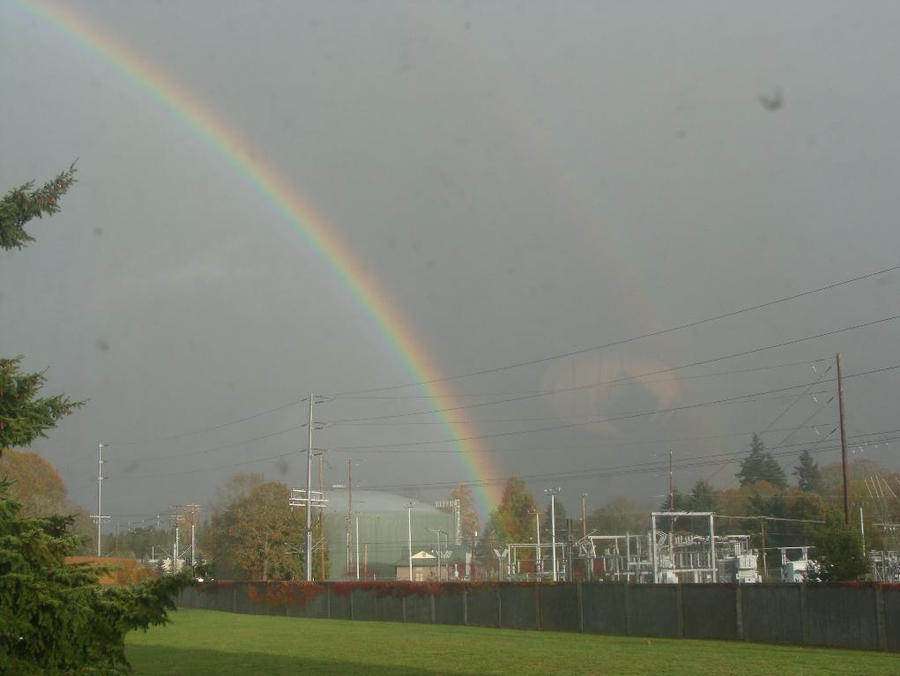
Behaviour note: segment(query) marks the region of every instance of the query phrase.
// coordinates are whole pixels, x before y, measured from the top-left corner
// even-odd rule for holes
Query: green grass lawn
[[[137,674],[177,675],[182,674],[470,674],[474,673],[555,674],[587,673],[624,675],[637,674],[780,674],[786,676],[805,674],[900,674],[900,656],[894,654],[728,642],[600,636],[584,634],[489,629],[472,627],[255,616],[196,610],[183,610],[173,613],[173,623],[144,632],[132,632],[126,640],[127,654]]]

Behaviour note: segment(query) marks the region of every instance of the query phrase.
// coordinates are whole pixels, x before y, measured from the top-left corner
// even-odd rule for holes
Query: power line
[[[435,414],[534,399],[539,397],[584,390],[664,373],[668,373],[745,356],[836,335],[893,321],[900,319],[900,315],[893,315],[875,320],[825,332],[708,359],[700,360],[674,367],[658,369],[633,376],[622,377],[596,383],[549,390],[540,394],[534,394],[471,404],[464,404],[451,407],[430,409],[404,413],[342,419],[331,422],[336,423],[389,419],[418,415]]]
[[[182,458],[202,455],[274,437],[306,427],[306,425],[301,424],[255,437],[208,448],[202,450],[158,456],[151,458],[145,459],[144,462],[150,462],[158,460],[169,460],[175,458]],[[578,424],[586,425],[594,423],[593,421],[586,421]],[[336,447],[331,449],[338,451],[345,449]],[[453,451],[445,451],[451,453],[459,453],[458,449]],[[436,442],[416,442],[419,443],[438,443]],[[754,395],[744,395],[751,398]],[[766,398],[761,398],[757,400],[763,400]],[[410,452],[408,451],[397,451],[400,452]],[[783,396],[774,398],[783,398]]]
[[[668,461],[655,461],[651,463],[644,463],[605,468],[582,469],[569,471],[516,476],[522,480],[531,482],[535,481],[598,478],[668,471]],[[734,458],[740,455],[745,451],[739,451],[708,456],[697,456],[677,462],[673,465],[678,469],[687,469],[712,464],[726,464],[734,462]],[[412,484],[383,484],[366,486],[367,489],[392,489],[423,488],[421,489],[449,488],[454,486],[462,480],[457,479],[452,481],[438,482],[419,482]],[[483,486],[503,484],[509,477],[492,477],[478,480],[463,480],[471,486]],[[771,454],[777,457],[787,457],[799,455],[803,451],[794,449]],[[811,455],[840,450],[839,445],[811,451]],[[900,439],[900,435],[887,440],[891,441]]]
[[[342,396],[387,391],[456,380],[474,376],[485,375],[522,367],[529,366],[618,346],[647,338],[655,337],[769,307],[794,300],[898,270],[900,265],[895,265],[859,276],[758,304],[664,329],[657,330],[595,346],[567,352],[480,370],[416,382],[337,393],[332,396]]]
[[[643,380],[641,376],[632,376],[620,383],[624,385],[637,383],[644,384],[651,384],[676,382],[763,371],[768,370],[781,369],[793,366],[808,365],[827,361],[824,357],[811,360],[796,361],[757,367],[719,371],[713,373],[699,374],[662,379],[650,380]],[[442,395],[417,394],[419,395],[357,396],[334,396],[344,400],[390,400],[431,399],[438,398]],[[453,393],[454,398],[469,397],[535,395],[553,394],[557,390],[530,390],[526,391],[483,393]],[[599,385],[605,384],[601,382],[594,385]]]
[[[348,446],[332,446],[331,450],[338,451],[375,450],[388,449],[394,453],[410,452],[398,449],[471,440],[518,435],[626,420],[652,415],[716,405],[722,405],[744,401],[758,401],[767,395],[785,392],[802,387],[808,387],[808,382],[794,385],[705,402],[648,411],[641,411],[626,413],[608,418],[519,430],[469,437],[456,437],[439,440]],[[301,424],[246,439],[196,451],[157,456],[143,460],[146,462],[203,455],[282,435],[306,427]],[[893,370],[900,369],[899,364],[845,376],[845,380],[852,378]],[[446,453],[461,453],[459,449]],[[289,452],[274,458],[288,456]],[[821,378],[812,384],[823,382]],[[240,464],[249,464],[255,461]]]
[[[819,383],[830,371],[832,367],[830,364],[822,373],[816,381],[814,381],[779,413],[759,434],[760,437],[769,432],[774,425],[790,411],[805,395],[809,393],[810,388]],[[782,442],[783,443],[793,434],[824,407],[820,405],[814,412],[814,413],[798,425],[796,429],[792,430]],[[719,468],[705,478],[705,481],[710,481],[716,477],[722,470],[724,466]],[[749,443],[745,448],[749,451]]]
[[[277,454],[254,459],[225,463],[215,466],[169,472],[126,476],[129,479],[151,479],[171,477],[230,468],[274,461],[296,455],[296,449]],[[549,478],[565,478],[569,475],[573,478],[592,476],[599,471],[600,475],[617,470],[642,469],[647,472],[657,472],[667,470],[668,461],[654,460],[598,470],[580,471],[520,476],[525,480],[535,480]],[[683,469],[697,466],[707,463],[715,463],[719,459],[725,458],[726,463],[733,462],[733,458],[746,453],[743,449],[739,451],[684,457],[674,463],[674,468]],[[462,481],[458,479],[453,481],[437,483],[422,483],[367,486],[367,489],[402,488],[427,488],[453,486]],[[796,447],[809,447],[808,443],[795,443],[781,448],[792,449],[772,454],[779,457],[784,456],[799,455],[802,451]],[[471,485],[491,485],[505,482],[508,477],[478,480],[464,479]],[[857,436],[867,436],[896,434],[900,433],[899,429],[861,434]],[[900,439],[900,435],[876,439],[880,443],[886,443]],[[809,451],[816,454],[838,449],[838,446]],[[770,447],[769,452],[776,451],[780,447]],[[642,473],[627,470],[625,474]]]
[[[346,451],[352,450],[404,447],[486,439],[567,429],[593,424],[598,424],[621,421],[663,413],[668,413],[730,403],[758,396],[787,391],[808,385],[808,383],[796,385],[698,403],[619,415],[601,419],[597,419],[581,423],[570,423],[527,429],[464,437],[454,437],[429,441],[404,442],[389,444],[365,445],[338,447],[332,447],[332,450]],[[900,364],[846,376],[845,379],[889,371],[900,368]]]
[[[238,441],[212,447],[197,451],[185,452],[181,452],[165,455],[158,455],[151,458],[144,459],[145,462],[149,461],[187,457],[211,453],[222,449],[231,448],[282,435],[288,432],[294,431],[307,427],[304,423],[265,434]]]
[[[644,447],[659,446],[661,450],[666,450],[675,443],[748,436],[753,435],[753,431],[737,433],[666,439],[654,439],[648,440],[610,443],[606,442],[587,445],[542,447],[486,448],[479,449],[479,453],[515,453],[519,454],[536,453],[562,453],[571,451],[590,450],[596,451],[631,446],[640,446]],[[459,455],[461,451],[457,449],[444,450],[434,449],[411,449],[395,450],[385,449],[379,451],[379,455],[396,453],[407,454],[411,453],[422,454],[438,454]],[[787,431],[792,428],[782,428],[770,431]],[[813,429],[818,426],[810,426],[809,429]],[[871,442],[862,442],[862,444],[875,443]]]
[[[446,422],[457,423],[469,423],[473,424],[527,422],[575,420],[583,420],[585,416],[542,416],[511,418],[483,418],[463,420],[443,421],[420,421],[386,422],[373,421],[369,422],[349,422],[343,423],[337,422],[331,423],[337,427],[346,426],[384,426],[388,427],[403,426],[417,426],[442,425]],[[783,399],[788,398],[795,399],[798,395],[790,394],[771,397],[761,397],[755,401]],[[808,393],[812,395],[826,394],[827,391],[817,391]],[[581,424],[591,424],[592,420],[586,420]]]
[[[181,433],[156,437],[149,439],[111,442],[111,445],[119,446],[142,445],[178,439],[207,433],[264,416],[299,404],[301,400],[298,399],[254,414],[222,423],[214,426],[187,431]]]
[[[360,395],[418,386],[496,372],[544,362],[608,348],[692,327],[768,307],[850,284],[900,269],[900,265],[895,265],[862,275],[763,303],[680,325],[619,340],[601,345],[502,366],[413,383],[345,392],[332,395],[349,398],[353,395]],[[175,434],[140,440],[120,440],[112,442],[115,446],[139,445],[172,440],[206,433],[251,420],[298,404],[301,400],[297,399],[254,414],[215,425]],[[458,396],[488,396],[474,394]]]

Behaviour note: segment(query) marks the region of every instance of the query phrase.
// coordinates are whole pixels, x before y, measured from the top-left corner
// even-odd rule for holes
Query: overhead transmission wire
[[[524,481],[580,479],[591,477],[600,478],[667,471],[669,466],[667,461],[654,461],[650,463],[643,463],[605,468],[582,468],[578,470],[527,475],[516,475]],[[470,479],[435,482],[420,482],[409,484],[381,484],[366,486],[365,489],[393,489],[416,488],[426,489],[451,487],[464,480],[471,486],[481,486],[503,484],[508,477],[491,477],[477,480]],[[684,469],[713,464],[733,462],[733,457],[744,452],[736,451],[708,456],[696,456],[673,463],[673,468]],[[774,457],[787,457],[799,455],[803,451],[793,448],[791,450],[772,452]],[[812,451],[811,455],[840,450],[839,445]],[[900,435],[888,439],[893,440],[900,439]]]
[[[668,469],[668,461],[655,460],[605,468],[585,469],[574,471],[519,476],[525,481],[553,478],[580,478],[590,476],[597,477],[658,472]],[[274,455],[187,470],[139,475],[127,475],[128,479],[142,479],[171,477],[274,461],[298,454],[295,449]],[[732,457],[742,454],[743,450],[700,455],[681,458],[674,463],[674,468],[683,469],[713,463],[732,462]],[[445,482],[380,485],[366,485],[365,489],[408,488],[418,487],[427,488],[453,486],[459,483],[459,479]],[[805,449],[796,449],[807,444],[790,444],[785,451],[772,446],[773,455],[778,457],[798,455]],[[506,476],[476,480],[466,479],[467,483],[474,486],[499,484],[506,481]],[[895,441],[900,438],[900,428],[871,434],[894,434],[898,436],[887,437],[882,441]],[[840,449],[838,447],[830,447],[809,452],[816,454]]]
[[[282,435],[306,427],[305,423],[248,438],[195,451],[184,451],[163,455],[157,455],[151,458],[143,459],[146,462],[161,460],[168,460],[174,458],[182,458],[208,454],[224,449],[231,448]],[[758,393],[743,396],[750,401],[759,401],[766,400],[767,397],[759,396],[757,399]],[[573,423],[573,425],[585,425],[594,424],[594,421],[590,420],[577,423]],[[329,427],[334,423],[319,423]],[[549,418],[555,420],[563,420],[567,418]],[[772,398],[782,398],[786,395],[780,395]],[[525,418],[520,421],[528,421],[532,419]],[[533,420],[540,420],[539,417]],[[803,385],[797,385],[796,387],[800,387]],[[332,450],[340,450],[336,448]]]
[[[570,446],[546,445],[539,447],[485,448],[479,449],[479,453],[515,453],[519,454],[538,453],[561,453],[570,451],[589,450],[601,450],[631,446],[642,446],[646,447],[655,446],[669,450],[673,444],[687,442],[750,436],[756,432],[746,431],[727,434],[709,435],[663,439],[655,439],[635,441],[607,442]],[[395,451],[390,449],[384,449],[378,451],[378,455],[395,453],[406,454],[414,453],[419,454],[459,455],[460,451],[456,449],[399,449]],[[780,428],[772,431],[788,431],[794,428]]]
[[[399,389],[407,387],[457,379],[489,372],[496,372],[574,355],[603,349],[704,324],[786,302],[850,284],[894,271],[900,269],[900,265],[895,265],[851,278],[766,302],[662,330],[634,336],[607,344],[538,359],[485,370],[414,383],[362,390],[358,390],[335,394],[330,396],[348,397],[351,395]],[[165,435],[141,440],[125,440],[115,441],[116,446],[147,444],[203,434],[269,414],[298,404],[303,399],[295,399],[252,415],[228,421],[212,426],[169,435]]]
[[[265,415],[298,405],[302,398],[294,401],[261,411],[241,418],[216,425],[176,434],[162,436],[147,440],[133,441],[117,441],[110,444],[118,446],[141,445],[156,442],[167,441],[190,437],[213,431],[261,417]],[[201,455],[270,438],[306,427],[304,423],[276,431],[188,453],[178,452],[155,456],[148,460],[162,460],[194,455]],[[738,369],[662,380],[653,382],[670,382],[690,379],[731,375],[819,362],[825,359],[815,359],[810,361],[799,361],[746,369]],[[410,425],[443,425],[443,421],[419,421],[404,423]],[[524,422],[530,419],[523,418],[516,420],[475,420],[470,422],[482,423],[489,422]],[[331,422],[319,423],[329,425],[339,424],[348,425],[357,425],[373,424],[363,421],[345,423]],[[92,475],[85,480],[95,481],[95,477]],[[384,425],[395,425],[401,423],[384,423]],[[534,418],[535,422],[541,418]]]
[[[568,429],[581,426],[626,420],[662,413],[667,413],[723,404],[762,395],[786,391],[807,385],[807,384],[807,383],[719,399],[710,401],[620,415],[588,421],[583,423],[568,423],[543,427],[509,431],[463,437],[454,437],[437,440],[393,443],[394,444],[382,444],[332,447],[332,450],[343,450],[374,449],[387,447],[412,446],[469,441]],[[894,370],[900,368],[900,364],[890,366],[845,376],[846,379]]]
[[[818,379],[814,381],[779,413],[757,436],[761,437],[772,430],[773,426],[787,414],[793,407],[797,403],[808,394],[811,388],[817,384],[821,383],[822,379],[831,371],[832,365],[828,365],[830,366],[822,372]],[[782,442],[783,443],[810,419],[821,410],[822,405],[815,410],[813,415],[801,422]],[[709,483],[723,470],[725,466],[721,466],[703,480]],[[751,441],[744,449],[749,450]],[[811,366],[815,371],[815,365]]]
[[[677,371],[759,353],[770,350],[776,349],[873,326],[882,324],[900,319],[899,314],[845,327],[769,345],[692,362],[678,366],[662,368],[631,376],[622,377],[594,383],[555,389],[540,393],[470,404],[462,404],[450,407],[429,409],[403,413],[341,419],[329,421],[335,423],[389,419],[421,415],[425,415],[477,408],[521,401],[568,392],[579,391],[626,381],[636,380],[644,377]]]
[[[623,345],[639,340],[659,336],[769,307],[868,279],[900,269],[900,265],[894,265],[848,279],[750,306],[670,327],[594,346],[505,365],[420,381],[337,393],[333,393],[332,396],[342,396],[387,391],[456,380],[481,375],[485,375],[579,355]]]
[[[113,441],[108,445],[122,446],[143,445],[165,441],[169,441],[204,434],[258,418],[290,407],[299,405],[302,399],[297,399],[290,402],[286,403],[243,417],[212,426],[191,430],[175,434],[165,435],[141,440]]]
[[[482,418],[462,420],[442,421],[435,421],[431,420],[425,421],[383,422],[376,421],[364,422],[331,423],[336,427],[351,426],[384,426],[388,427],[403,426],[417,426],[442,425],[446,422],[457,423],[470,423],[475,424],[496,423],[534,422],[549,421],[582,420],[587,416],[581,415],[579,416],[530,416],[515,418]],[[762,397],[756,401],[790,398],[793,399],[796,395],[790,394],[771,397]],[[817,391],[809,394],[826,394],[826,391]],[[592,420],[586,420],[583,424],[591,424]]]
[[[211,467],[203,467],[190,470],[181,470],[172,472],[129,476],[130,479],[157,478],[208,471],[230,467],[236,467],[264,462],[269,462],[298,454],[296,450],[291,450],[276,455],[229,463],[210,468]],[[838,428],[834,427],[827,435],[816,442],[811,447],[806,442],[788,445],[790,446],[805,446],[807,450],[811,455],[828,449],[817,450],[815,447],[830,438]],[[885,367],[848,375],[844,378],[849,378],[880,373],[900,368],[900,364],[897,365]],[[871,432],[859,436],[873,436],[900,432],[900,429],[896,430],[890,430],[883,432]],[[746,451],[742,448],[741,450],[719,455],[726,455],[730,457],[724,463],[732,462],[731,456],[743,455]],[[665,463],[661,461],[651,461],[648,463],[642,463],[642,465],[652,465],[665,468]],[[680,461],[675,465],[682,469],[697,466],[697,464],[685,465]],[[885,438],[877,440],[882,443],[887,443],[891,441],[896,441],[898,437]],[[798,455],[802,450],[788,452],[786,455]],[[707,459],[717,457],[714,455],[697,456],[697,457]],[[770,452],[775,449],[780,448],[779,446],[769,447]],[[461,451],[444,451],[444,453],[458,453]],[[855,435],[850,438],[857,438]],[[540,450],[538,449],[528,449],[531,450]],[[776,455],[785,455],[783,454],[773,454]],[[394,452],[403,452],[398,450]]]
[[[659,414],[753,400],[757,397],[783,392],[807,386],[808,382],[794,385],[769,390],[674,407],[633,412],[601,419],[519,430],[467,437],[454,437],[438,440],[347,446],[332,446],[330,450],[340,452],[349,451],[391,449],[393,453],[402,452],[398,449],[489,438],[502,437],[557,430],[631,419]],[[306,426],[302,424],[255,437],[197,451],[185,452],[151,458],[146,461],[189,457],[206,454],[281,435]],[[900,369],[899,364],[843,376],[845,380],[851,378]],[[276,457],[284,457],[299,451],[292,451]],[[241,464],[249,464],[256,461],[249,461]],[[457,454],[463,451],[455,450]]]
[[[805,366],[826,361],[826,357],[817,359],[787,362],[756,367],[735,369],[661,379],[651,380],[644,380],[642,376],[634,376],[628,377],[641,384],[654,384],[676,382],[755,372],[778,369],[801,365]],[[453,398],[495,396],[493,397],[505,396],[553,394],[555,390],[535,390],[506,392],[480,393],[454,393]],[[429,399],[437,398],[441,395],[427,394],[419,394],[417,395],[358,396],[340,396],[341,400],[386,400]],[[620,384],[627,385],[632,383],[624,381]]]

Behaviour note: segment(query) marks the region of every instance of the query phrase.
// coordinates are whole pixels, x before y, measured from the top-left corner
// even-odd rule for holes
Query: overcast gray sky
[[[900,54],[896,3],[630,3],[210,2],[65,2],[95,37],[124,44],[133,58],[163,73],[240,134],[355,252],[443,374],[456,375],[571,352],[723,313],[895,265],[898,261]],[[303,456],[261,460],[306,447],[302,402],[241,423],[208,429],[295,401],[310,391],[337,394],[416,380],[341,279],[256,186],[192,126],[96,50],[25,2],[0,2],[0,185],[4,191],[30,178],[45,180],[78,158],[78,180],[56,217],[33,224],[34,245],[0,256],[0,353],[25,355],[30,369],[49,367],[50,390],[90,401],[34,447],[59,466],[73,499],[92,506],[96,498],[96,444],[109,442],[104,511],[126,522],[183,503],[209,503],[217,486],[242,469],[300,485]],[[529,476],[533,491],[557,484],[570,511],[587,491],[589,509],[619,495],[656,502],[667,486],[659,471],[601,478],[591,471],[664,459],[742,451],[754,430],[770,445],[808,442],[823,465],[836,460],[836,411],[827,363],[840,350],[848,375],[900,364],[896,321],[617,385],[606,385],[524,400],[521,395],[658,371],[897,315],[900,273],[893,272],[770,308],[609,349],[450,382],[462,404],[519,399],[446,413],[477,435],[492,477]],[[435,499],[447,491],[427,486],[473,478],[456,442],[410,445],[449,437],[438,415],[420,415],[336,424],[316,433],[315,446],[328,449],[327,484],[345,481],[348,457],[358,461],[354,482]],[[896,429],[898,370],[846,381],[850,437]],[[317,407],[317,417],[330,421],[387,416],[434,407],[420,388],[376,392],[382,398],[337,398]],[[711,464],[677,470],[676,483],[686,490],[699,477],[726,488],[736,467]],[[759,398],[633,418],[626,416],[814,382],[824,382]],[[896,442],[854,448],[857,456],[896,466]]]

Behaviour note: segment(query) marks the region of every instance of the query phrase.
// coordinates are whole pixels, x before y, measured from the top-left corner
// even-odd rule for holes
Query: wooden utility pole
[[[841,355],[837,352],[836,357],[837,383],[839,410],[839,418],[841,441],[841,460],[843,484],[843,503],[845,520],[845,524],[849,525],[850,521],[849,496],[848,487],[848,473],[844,411],[841,366]]]
[[[673,468],[673,453],[671,449],[669,452],[669,510],[674,512],[674,491]]]
[[[586,538],[587,534],[586,523],[586,493],[582,493],[582,503],[581,508],[583,538]]]

